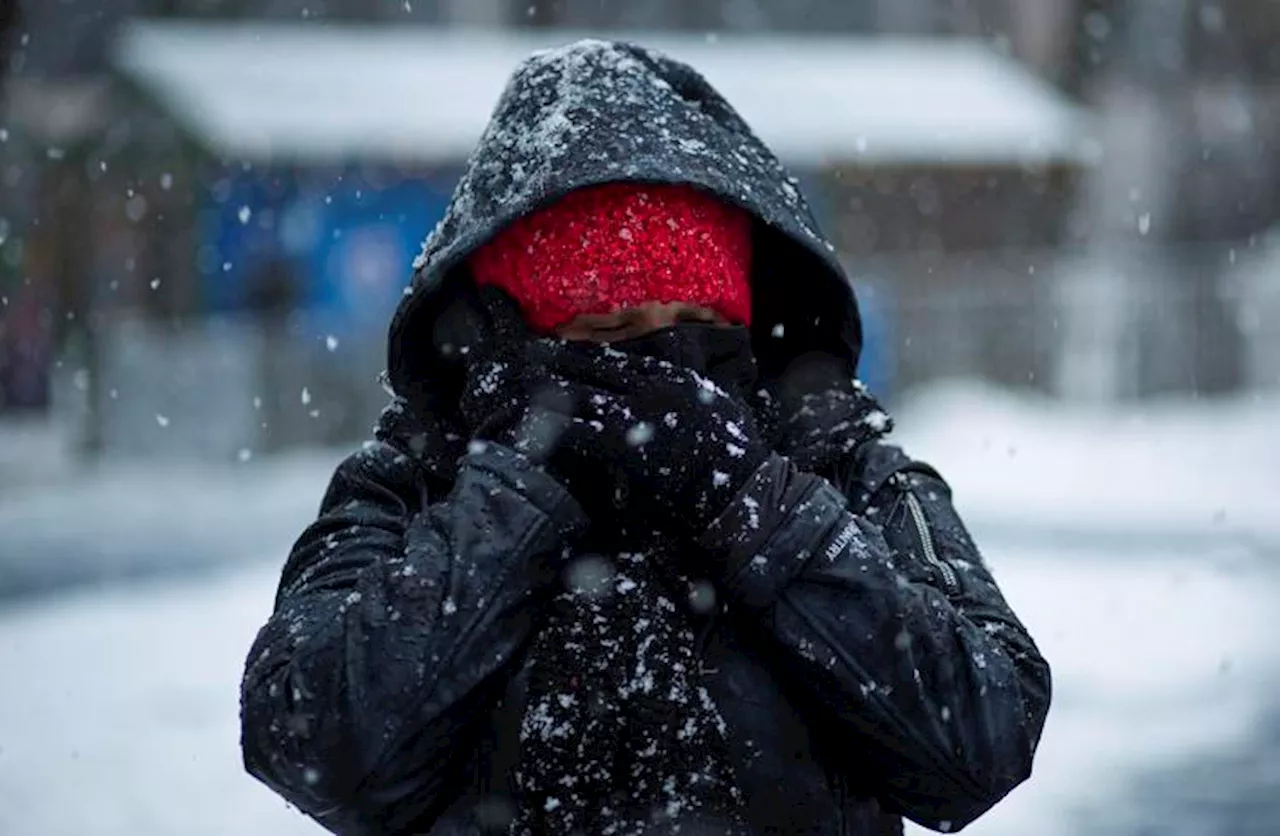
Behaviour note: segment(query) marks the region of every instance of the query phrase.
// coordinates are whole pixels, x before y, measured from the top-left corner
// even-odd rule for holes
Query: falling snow
[[[625,438],[627,444],[632,447],[642,447],[654,438],[654,428],[652,424],[643,421],[634,425],[627,430]]]

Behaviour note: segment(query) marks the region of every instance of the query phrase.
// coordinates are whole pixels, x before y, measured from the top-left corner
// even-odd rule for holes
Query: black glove
[[[470,289],[464,299],[469,338],[457,348],[465,371],[463,388],[458,406],[463,425],[472,441],[489,441],[514,449],[545,469],[571,493],[593,521],[599,522],[616,516],[617,479],[598,468],[581,467],[562,458],[549,459],[573,417],[575,398],[567,382],[552,375],[542,359],[555,341],[535,338],[527,328],[516,302],[504,292],[492,287]]]
[[[573,420],[561,435],[551,461],[567,460],[562,469],[601,467],[621,478],[626,490],[626,511],[631,518],[638,513],[649,515],[656,528],[695,537],[720,515],[754,472],[762,465],[771,452],[757,432],[751,409],[702,375],[647,356],[623,353],[606,347],[561,343],[542,360],[553,376],[563,379],[576,404]]]
[[[859,382],[828,388],[819,391],[796,395],[782,404],[780,430],[776,444],[778,451],[787,456],[802,470],[820,472],[839,463],[864,444],[886,435],[892,428],[892,420],[875,399]]]
[[[471,335],[467,342],[458,348],[464,370],[464,383],[458,407],[464,428],[472,438],[508,442],[515,427],[528,409],[534,373],[530,367],[527,348],[530,336],[517,303],[506,293],[495,288],[483,287],[468,290],[461,301]]]

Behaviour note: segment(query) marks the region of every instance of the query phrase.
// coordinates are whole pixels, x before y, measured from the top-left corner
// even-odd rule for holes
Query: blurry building
[[[562,30],[514,32],[229,26],[209,22],[132,25],[121,34],[114,60],[138,107],[165,118],[189,165],[180,191],[195,203],[176,211],[191,230],[187,265],[179,258],[161,271],[172,293],[225,323],[247,315],[262,324],[261,282],[290,264],[294,313],[285,332],[256,331],[273,371],[219,375],[258,382],[222,426],[249,427],[249,437],[226,441],[229,449],[328,441],[361,433],[385,396],[373,383],[382,362],[383,331],[421,237],[433,225],[512,68],[531,50],[577,37]],[[1026,360],[1004,349],[1010,329],[970,327],[955,345],[908,337],[919,332],[944,340],[957,333],[957,300],[981,284],[994,256],[975,257],[1003,243],[1056,247],[1069,192],[1088,149],[1084,114],[1015,63],[974,42],[728,36],[668,34],[643,39],[702,69],[800,176],[865,295],[870,339],[863,372],[882,392],[954,370],[929,361],[940,356],[972,364],[995,379],[1024,383]],[[1022,296],[1023,276],[1008,268],[1000,277],[1007,308],[974,310],[996,326]],[[136,351],[119,360],[108,339],[100,376],[109,390],[113,374],[135,373],[142,361]],[[157,368],[151,400],[182,388]],[[111,427],[147,426],[142,420],[104,423]],[[160,235],[144,247],[168,247],[172,240]],[[246,337],[243,366],[256,362]]]
[[[1280,294],[1258,249],[1280,217],[1276,143],[1280,136],[1280,22],[1269,0],[634,0],[22,0],[17,28],[5,42],[0,114],[0,325],[0,410],[45,410],[66,391],[84,413],[88,446],[143,450],[196,447],[216,456],[362,435],[383,394],[373,380],[382,363],[382,327],[421,236],[438,215],[506,73],[526,49],[592,32],[633,31],[702,67],[799,173],[864,296],[870,342],[866,372],[885,391],[960,374],[1100,401],[1172,392],[1227,392],[1267,383],[1257,361],[1275,341],[1274,319],[1256,317]],[[202,400],[234,401],[236,412],[204,423],[200,440],[152,432],[157,425],[201,424]],[[331,46],[268,67],[282,42],[264,42],[267,32]],[[434,96],[443,77],[461,104],[410,107]],[[180,19],[170,27],[124,25],[137,15]],[[225,29],[250,18],[273,28]],[[741,59],[743,43],[773,49]]]
[[[1238,312],[1267,302],[1249,294],[1273,293],[1257,282],[1244,285],[1231,279],[1236,262],[1247,256],[1280,215],[1276,186],[1280,129],[1280,101],[1275,94],[1280,52],[1274,3],[1253,1],[1188,0],[1133,2],[1087,0],[1059,39],[1072,47],[1067,59],[1050,72],[1098,113],[1104,154],[1079,196],[1076,223],[1088,245],[1074,262],[1063,265],[1057,276],[1064,342],[1057,388],[1068,397],[1107,400],[1183,392],[1218,395],[1258,383],[1248,364],[1272,325],[1244,329]]]

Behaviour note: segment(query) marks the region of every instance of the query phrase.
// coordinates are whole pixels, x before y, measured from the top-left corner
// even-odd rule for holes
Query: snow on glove
[[[515,302],[503,291],[487,287],[476,290],[466,302],[474,335],[462,353],[466,377],[458,407],[464,426],[473,441],[488,441],[507,446],[527,456],[565,486],[593,521],[615,516],[616,477],[599,469],[578,467],[564,458],[548,459],[574,415],[575,394],[565,380],[551,375],[542,359],[555,341],[532,337]]]
[[[782,406],[782,418],[777,445],[778,451],[787,456],[802,470],[817,472],[838,463],[864,444],[886,435],[892,428],[892,421],[876,399],[856,380],[850,388],[831,388],[799,395]]]
[[[627,510],[652,514],[655,527],[696,536],[718,517],[753,473],[763,464],[771,452],[757,432],[751,409],[700,374],[651,357],[620,352],[606,347],[565,345],[545,359],[553,374],[566,380],[575,398],[575,417],[560,439],[560,447],[573,457],[593,459],[622,478],[627,490]]]
[[[497,441],[511,441],[510,435],[529,407],[534,373],[528,360],[527,347],[529,336],[516,302],[503,292],[494,288],[478,288],[462,302],[470,307],[465,313],[473,319],[473,339],[461,350],[465,375],[459,410],[465,428],[473,438]]]

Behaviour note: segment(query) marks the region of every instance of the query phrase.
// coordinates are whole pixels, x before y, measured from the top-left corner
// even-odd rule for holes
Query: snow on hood
[[[755,350],[766,374],[814,351],[836,357],[854,374],[861,345],[860,321],[853,289],[828,239],[822,234],[794,178],[719,93],[692,68],[655,51],[631,43],[584,40],[560,48],[536,52],[516,68],[462,176],[445,216],[425,241],[405,297],[390,324],[387,376],[397,394],[432,386],[444,360],[433,338],[435,320],[465,275],[466,256],[514,220],[575,189],[619,181],[683,184],[700,188],[750,212],[757,220],[753,291]]]

